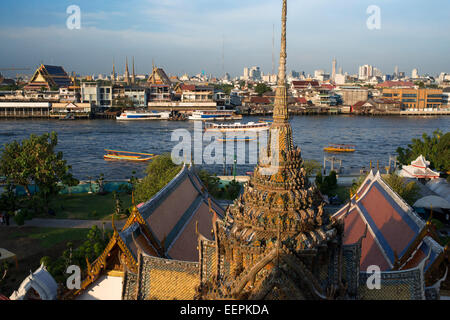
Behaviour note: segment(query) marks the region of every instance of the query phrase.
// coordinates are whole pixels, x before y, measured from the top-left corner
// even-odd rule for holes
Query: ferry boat
[[[324,151],[332,153],[337,152],[353,152],[356,150],[354,145],[335,144],[330,144],[329,146],[324,148]]]
[[[231,124],[225,124],[205,123],[205,131],[220,132],[256,132],[269,130],[271,125],[269,122],[262,122],[254,123],[256,122],[251,122],[244,124],[238,122]]]
[[[200,110],[198,111],[194,111],[190,117],[189,115],[189,120],[211,121],[235,120],[242,119],[242,115],[237,115],[234,111],[222,110],[223,111],[215,110]]]
[[[106,149],[104,150],[108,153],[104,156],[104,160],[110,161],[113,160],[120,160],[138,162],[146,162],[151,160],[156,157],[155,156],[154,154],[140,153],[124,151],[110,150]]]
[[[169,120],[171,113],[170,111],[156,112],[158,111],[136,111],[128,110],[123,112],[120,116],[116,117],[117,120]]]

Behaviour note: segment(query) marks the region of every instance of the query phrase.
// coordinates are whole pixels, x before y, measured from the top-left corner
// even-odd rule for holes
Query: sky
[[[111,74],[114,59],[117,73],[123,73],[127,55],[130,62],[134,55],[137,74],[151,73],[152,61],[171,75],[206,73],[221,76],[224,70],[234,76],[242,75],[244,67],[260,66],[264,73],[272,72],[273,32],[275,28],[275,59],[277,67],[280,47],[281,0],[79,0],[17,0],[2,2],[0,14],[0,68],[23,67],[34,69],[41,63],[63,66],[68,73],[74,71],[80,74]],[[395,65],[410,75],[413,68],[418,68],[420,74],[436,75],[442,72],[450,72],[450,18],[450,1],[446,0],[288,0],[287,40],[288,44],[288,71],[293,70],[312,73],[319,68],[331,73],[331,64],[334,57],[345,72],[352,74],[357,73],[359,65],[370,64],[389,74],[393,73]],[[81,28],[71,30],[65,25],[70,15],[66,11],[71,4],[79,6],[81,13]],[[380,8],[380,29],[369,29],[366,24],[371,15],[367,10],[373,4]]]

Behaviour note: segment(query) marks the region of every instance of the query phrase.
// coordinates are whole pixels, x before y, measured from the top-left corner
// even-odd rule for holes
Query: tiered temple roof
[[[153,66],[152,73],[149,77],[147,81],[148,85],[162,84],[167,85],[171,85],[171,82],[169,78],[163,69]]]
[[[440,177],[439,173],[434,171],[429,168],[430,162],[425,159],[421,154],[416,160],[411,162],[411,164],[407,166],[403,166],[399,174],[401,176],[409,178],[436,179]]]
[[[333,219],[345,222],[343,244],[352,244],[363,236],[360,265],[362,271],[366,271],[369,266],[375,265],[380,267],[381,271],[407,270],[418,267],[426,259],[424,266],[425,278],[427,285],[433,285],[445,271],[445,261],[448,256],[447,252],[436,240],[438,239],[430,222],[423,221],[411,207],[384,182],[379,172],[375,175],[371,171],[350,202],[333,215]]]
[[[61,87],[69,87],[72,82],[69,76],[66,72],[62,66],[41,65],[35,72],[29,83],[23,88],[26,90],[40,90],[44,87],[48,90],[54,87],[60,88]]]
[[[141,255],[157,257],[170,260],[189,261],[198,261],[197,232],[211,235],[213,219],[223,217],[224,211],[209,195],[198,176],[194,173],[194,169],[185,165],[173,180],[147,202],[135,207],[121,231],[117,230],[114,225],[114,233],[104,252],[92,264],[88,264],[87,277],[83,282],[81,290],[73,293],[77,296],[89,289],[101,276],[112,270],[119,271],[119,275],[128,279],[137,276],[142,267],[139,262]]]

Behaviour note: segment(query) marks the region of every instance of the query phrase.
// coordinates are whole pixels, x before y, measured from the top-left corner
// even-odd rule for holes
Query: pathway
[[[82,220],[62,219],[46,219],[36,218],[34,219],[25,221],[24,226],[29,227],[37,227],[60,228],[67,228],[84,229],[88,229],[95,225],[101,229],[104,223],[105,229],[113,230],[111,221]],[[116,229],[121,230],[125,224],[125,219],[120,221],[115,221]],[[10,226],[17,226],[12,218],[10,221]]]

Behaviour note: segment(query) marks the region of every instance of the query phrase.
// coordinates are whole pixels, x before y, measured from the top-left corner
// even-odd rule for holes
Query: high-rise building
[[[261,80],[261,72],[260,67],[256,66],[255,66],[251,68],[250,67],[249,76],[252,80]]]
[[[244,68],[243,76],[243,80],[248,80],[249,78],[249,68],[247,67]]]
[[[419,77],[418,69],[416,68],[412,70],[412,76],[410,76],[414,79],[420,78]]]
[[[336,73],[337,63],[336,58],[334,58],[332,64],[332,80],[335,80]]]
[[[394,78],[397,78],[399,75],[399,67],[397,66],[395,66],[394,71]]]
[[[372,77],[373,77],[374,73],[373,74],[374,68],[372,65],[364,65],[359,67],[359,79],[364,80],[366,80]]]

